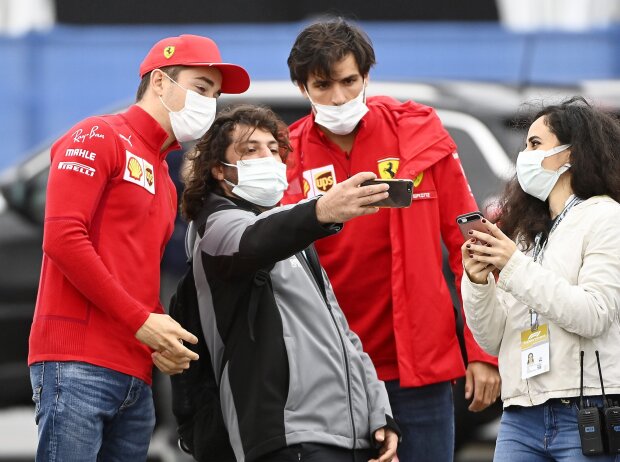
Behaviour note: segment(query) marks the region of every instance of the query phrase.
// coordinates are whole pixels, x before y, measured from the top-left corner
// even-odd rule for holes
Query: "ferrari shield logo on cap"
[[[377,161],[378,165],[378,172],[381,179],[393,179],[396,175],[399,165],[399,158],[386,158]]]
[[[169,59],[174,55],[175,51],[175,46],[168,46],[164,48],[164,52],[163,52],[166,59]]]

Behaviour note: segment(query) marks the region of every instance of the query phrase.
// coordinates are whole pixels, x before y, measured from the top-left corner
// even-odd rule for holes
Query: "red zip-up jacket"
[[[159,151],[169,135],[157,122],[139,106],[132,106],[126,113],[87,118],[73,127],[52,146],[51,165],[47,190],[43,245],[43,258],[38,296],[30,337],[29,364],[44,361],[80,361],[104,367],[136,377],[150,384],[153,364],[150,349],[134,337],[151,312],[164,313],[159,298],[161,256],[173,230],[177,199],[165,159],[166,153],[181,147],[176,143],[164,152]]]
[[[442,239],[448,249],[450,266],[456,278],[456,286],[460,294],[462,236],[455,220],[458,215],[478,209],[456,153],[456,146],[432,108],[412,102],[401,103],[387,97],[372,97],[367,100],[369,111],[361,121],[351,152],[346,154],[317,128],[311,114],[290,126],[293,151],[287,160],[289,188],[282,203],[290,203],[325,192],[335,183],[361,171],[372,171],[382,178],[409,178],[414,180],[414,195],[411,207],[404,209],[385,209],[374,215],[354,219],[346,224],[340,234],[317,241],[315,245],[334,288],[338,300],[352,328],[361,338],[365,349],[371,357],[382,380],[399,379],[402,387],[421,386],[462,377],[465,371],[456,331],[453,305],[442,271]],[[465,325],[465,340],[469,361],[481,361],[497,365],[496,358],[483,352]]]

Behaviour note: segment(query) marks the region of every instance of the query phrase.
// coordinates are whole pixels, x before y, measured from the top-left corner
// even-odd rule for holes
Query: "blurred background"
[[[33,422],[26,358],[28,334],[35,302],[41,256],[42,223],[50,143],[85,116],[122,110],[132,103],[139,81],[138,66],[150,47],[162,37],[187,33],[209,36],[217,42],[224,60],[243,65],[249,72],[253,83],[246,95],[221,99],[217,106],[243,101],[271,105],[288,123],[306,114],[310,108],[289,80],[286,59],[297,33],[317,16],[340,15],[358,22],[371,38],[377,55],[377,66],[371,70],[369,93],[388,94],[402,100],[411,99],[437,107],[443,122],[457,142],[463,164],[480,207],[491,205],[503,182],[513,174],[512,163],[523,142],[523,122],[536,107],[579,94],[615,113],[620,113],[620,3],[616,0],[435,0],[428,2],[405,0],[295,0],[229,0],[220,2],[200,0],[0,0],[0,274],[0,461],[34,460],[36,429]],[[457,462],[490,461],[501,403],[481,415],[467,412],[459,382],[456,389]],[[158,423],[151,450],[151,460],[188,461],[174,448],[174,423],[170,415],[167,378],[156,377]],[[162,298],[165,304],[184,265],[182,242],[185,226],[180,220],[163,262]],[[176,180],[181,154],[168,156]]]

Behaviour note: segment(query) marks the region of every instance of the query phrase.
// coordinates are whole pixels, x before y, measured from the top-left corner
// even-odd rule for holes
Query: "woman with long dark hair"
[[[477,341],[487,352],[498,355],[504,408],[495,450],[495,461],[509,462],[618,460],[614,447],[602,438],[600,451],[581,444],[578,421],[578,411],[586,407],[603,409],[610,405],[620,405],[620,203],[620,124],[611,116],[589,105],[583,98],[575,97],[561,104],[545,107],[534,118],[528,132],[526,149],[518,154],[516,178],[509,183],[501,200],[497,226],[484,219],[486,233],[474,231],[462,247],[465,274],[462,284],[463,301],[468,323]],[[598,366],[600,360],[605,397]],[[584,433],[593,436],[590,427]]]

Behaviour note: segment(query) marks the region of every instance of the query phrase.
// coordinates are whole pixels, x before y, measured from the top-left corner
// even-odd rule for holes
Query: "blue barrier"
[[[253,79],[288,79],[286,59],[294,39],[305,23],[251,24],[81,27],[75,26],[59,26],[47,33],[35,33],[19,38],[0,38],[0,55],[2,60],[0,94],[0,138],[4,141],[0,156],[0,168],[10,164],[41,142],[56,136],[83,117],[99,112],[131,99],[139,82],[138,65],[154,42],[166,36],[190,33],[211,36],[219,45],[224,59],[244,65]],[[479,80],[511,83],[568,84],[587,79],[620,79],[620,28],[584,33],[548,33],[520,34],[508,32],[496,23],[462,23],[368,22],[362,24],[376,47],[378,64],[370,73],[375,80],[433,81],[438,79]]]

